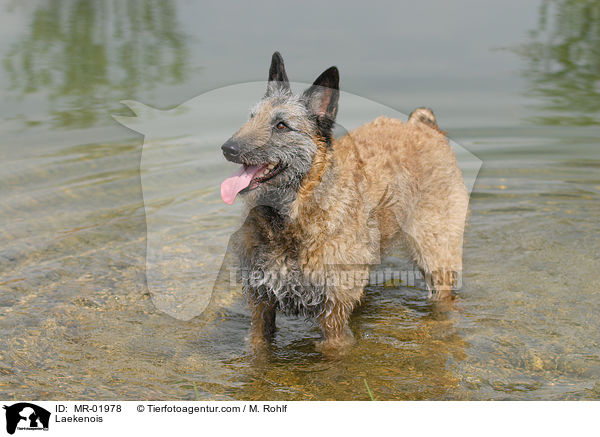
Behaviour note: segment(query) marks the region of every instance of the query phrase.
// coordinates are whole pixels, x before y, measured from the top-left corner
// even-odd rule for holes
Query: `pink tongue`
[[[221,184],[221,196],[223,201],[228,204],[233,204],[237,194],[249,185],[254,176],[263,166],[242,166],[241,168],[228,178]]]

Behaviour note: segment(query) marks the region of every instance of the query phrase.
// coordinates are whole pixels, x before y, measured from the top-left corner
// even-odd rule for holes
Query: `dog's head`
[[[300,95],[294,95],[291,90],[281,55],[276,51],[272,57],[266,94],[251,111],[249,119],[222,147],[225,158],[230,161],[241,165],[240,169],[223,183],[221,187],[222,200],[231,205],[239,192],[253,205],[259,204],[274,206],[293,199],[298,190],[303,179],[312,166],[317,153],[331,148],[333,128],[337,112],[339,92],[339,75],[337,67],[332,67],[323,72],[308,89]]]

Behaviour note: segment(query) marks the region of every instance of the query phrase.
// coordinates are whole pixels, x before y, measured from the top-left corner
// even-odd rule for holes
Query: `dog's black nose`
[[[221,148],[226,159],[234,161],[239,157],[241,148],[240,143],[235,140],[231,138],[224,143]]]

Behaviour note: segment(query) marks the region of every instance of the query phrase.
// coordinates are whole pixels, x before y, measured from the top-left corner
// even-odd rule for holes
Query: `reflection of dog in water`
[[[11,406],[6,406],[2,407],[6,410],[6,425],[8,434],[13,434],[17,427],[24,428],[39,428],[48,429],[50,416],[50,412],[34,404],[28,403],[18,403]]]

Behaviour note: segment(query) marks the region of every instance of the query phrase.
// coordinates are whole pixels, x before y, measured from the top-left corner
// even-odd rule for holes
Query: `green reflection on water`
[[[524,73],[529,82],[528,94],[540,98],[540,107],[549,114],[537,117],[532,120],[536,123],[548,125],[595,125],[600,123],[600,0],[546,0],[541,4],[538,27],[530,32],[530,41],[516,49],[526,62]]]
[[[36,93],[44,94],[49,105],[50,123],[53,127],[72,128],[83,128],[91,126],[103,119],[108,119],[108,114],[119,106],[118,101],[124,98],[135,98],[141,91],[149,91],[161,84],[176,84],[184,81],[189,73],[187,37],[178,21],[175,4],[172,0],[138,0],[90,2],[86,0],[54,0],[41,3],[32,14],[28,29],[11,48],[4,59],[4,67],[8,74],[10,91],[21,98]],[[22,116],[26,126],[36,125],[45,121]]]

